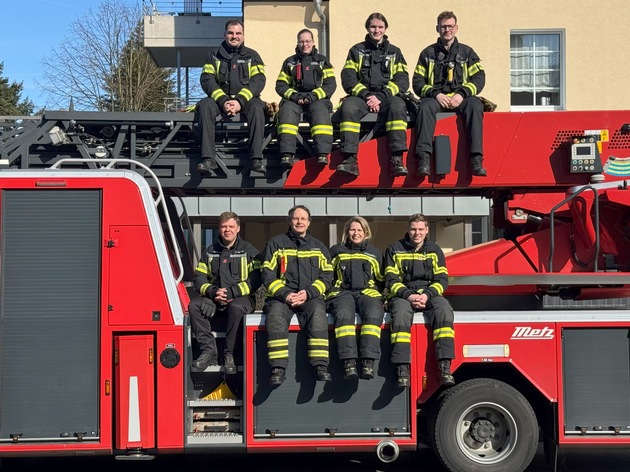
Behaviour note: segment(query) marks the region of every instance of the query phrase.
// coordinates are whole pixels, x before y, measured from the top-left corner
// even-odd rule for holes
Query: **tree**
[[[53,48],[42,62],[46,82],[38,84],[47,94],[51,103],[46,105],[66,109],[71,100],[76,110],[115,111],[163,111],[165,97],[173,96],[173,70],[160,68],[156,66],[142,45],[141,32],[142,16],[139,4],[131,5],[119,0],[104,0],[95,11],[90,8],[84,16],[76,19],[71,25],[69,34],[58,48]]]
[[[21,115],[22,116],[30,115],[33,111],[34,105],[30,100],[26,99],[21,102],[21,96],[23,88],[23,83],[14,82],[10,83],[8,78],[2,77],[4,67],[4,63],[0,61],[0,115],[13,116]]]
[[[173,96],[174,83],[172,70],[157,67],[153,60],[143,46],[142,41],[142,25],[139,23],[124,47],[118,65],[114,69],[107,86],[107,95],[111,98],[110,107],[118,111],[164,111],[164,98]]]

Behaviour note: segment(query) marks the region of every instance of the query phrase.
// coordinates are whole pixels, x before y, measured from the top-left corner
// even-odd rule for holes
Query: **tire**
[[[432,433],[432,444],[439,459],[446,468],[453,472],[517,472],[524,471],[534,458],[538,444],[538,424],[534,411],[525,397],[514,388],[502,382],[492,379],[473,379],[450,388],[439,405]]]

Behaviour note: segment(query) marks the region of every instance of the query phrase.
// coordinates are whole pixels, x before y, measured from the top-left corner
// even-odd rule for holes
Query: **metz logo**
[[[554,339],[554,330],[549,327],[539,328],[541,329],[535,329],[531,327],[516,327],[510,339],[523,339],[527,340],[540,339]]]

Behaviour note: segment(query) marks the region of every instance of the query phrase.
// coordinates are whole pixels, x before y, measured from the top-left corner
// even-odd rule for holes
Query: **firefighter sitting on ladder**
[[[224,212],[219,217],[219,237],[217,242],[207,247],[195,270],[195,287],[201,295],[190,302],[189,311],[193,332],[201,350],[201,354],[192,364],[193,368],[202,369],[218,364],[218,352],[215,338],[212,332],[211,322],[216,316],[227,317],[226,340],[224,348],[224,357],[225,373],[229,375],[238,373],[234,358],[234,353],[239,332],[242,325],[243,316],[254,311],[255,303],[253,295],[261,285],[260,258],[259,251],[251,244],[240,237],[240,219],[236,213]]]
[[[454,317],[451,305],[442,295],[448,285],[448,274],[442,249],[434,242],[427,239],[429,228],[428,219],[422,213],[416,213],[409,218],[407,233],[404,238],[389,246],[385,256],[385,283],[389,293],[389,310],[391,314],[391,339],[392,343],[391,362],[396,365],[398,378],[397,383],[399,387],[410,387],[411,331],[414,312],[423,311],[429,317],[442,384],[446,386],[454,385],[455,382],[450,370],[451,361],[454,357]]]
[[[374,378],[374,361],[380,358],[380,348],[381,326],[384,316],[384,309],[382,297],[383,280],[382,269],[382,252],[370,243],[372,235],[368,222],[362,216],[353,216],[345,223],[342,243],[331,247],[331,253],[334,277],[333,286],[327,296],[327,306],[335,321],[335,332],[339,357],[344,362],[344,380],[354,381],[358,379],[357,360],[359,354],[362,361],[360,378],[368,380]],[[358,350],[355,322],[356,312],[361,318],[360,341]]]
[[[331,285],[332,279],[332,269],[328,248],[319,240],[311,236],[308,230],[311,221],[310,210],[302,205],[296,205],[289,210],[288,217],[289,229],[286,233],[273,237],[267,244],[263,253],[263,283],[267,291],[267,298],[263,310],[266,315],[267,342],[269,363],[272,369],[270,384],[274,388],[285,382],[289,356],[289,325],[294,312],[297,316],[301,329],[306,329],[308,336],[308,357],[319,381],[331,382],[331,376],[328,370],[329,356],[328,325],[324,295]]]

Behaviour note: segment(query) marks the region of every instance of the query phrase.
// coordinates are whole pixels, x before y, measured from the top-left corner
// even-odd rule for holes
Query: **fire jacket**
[[[322,242],[308,234],[304,236],[298,236],[289,229],[287,233],[276,236],[267,243],[263,253],[262,277],[263,283],[267,289],[267,296],[285,302],[288,295],[301,290],[306,290],[309,300],[315,298],[323,296],[331,286],[333,273],[328,249]]]
[[[256,51],[241,44],[237,49],[232,49],[224,40],[219,47],[211,50],[207,56],[206,61],[201,74],[200,81],[203,91],[222,108],[226,101],[233,98],[239,101],[242,106],[253,97],[259,97],[265,86],[266,79],[263,61]]]
[[[323,98],[331,98],[337,87],[336,80],[332,66],[326,57],[318,53],[315,47],[310,55],[303,55],[296,47],[296,53],[285,60],[277,79],[275,88],[277,93],[283,98],[297,103],[299,99],[308,98],[310,103]]]
[[[366,39],[362,42],[355,45],[350,49],[343,69],[341,73],[341,78],[343,89],[347,94],[361,98],[365,100],[369,95],[374,95],[380,100],[406,92],[409,86],[409,77],[406,62],[399,48],[391,44],[385,35],[380,44],[375,44],[366,34]]]
[[[260,253],[253,245],[238,236],[232,248],[227,248],[219,241],[207,247],[195,270],[196,277],[194,283],[199,293],[213,300],[219,288],[226,288],[228,299],[232,299],[241,296],[252,295],[261,286],[261,268]]]
[[[413,92],[420,97],[430,97],[434,98],[440,93],[451,95],[458,93],[465,98],[478,95],[482,90],[485,84],[485,72],[480,63],[480,59],[472,48],[459,42],[456,37],[448,51],[439,41],[423,50],[420,54],[413,76]]]
[[[389,297],[397,297],[406,299],[414,293],[425,293],[429,300],[433,297],[442,295],[448,286],[448,272],[446,267],[444,254],[440,247],[435,242],[426,240],[420,249],[416,250],[406,234],[405,237],[391,245],[386,251],[385,258],[385,284],[389,292]]]
[[[365,241],[358,245],[346,240],[346,243],[334,245],[331,249],[331,253],[334,279],[333,286],[327,295],[328,299],[334,298],[344,291],[358,292],[371,297],[380,298],[383,285],[383,278],[381,264],[383,255],[379,249]]]

